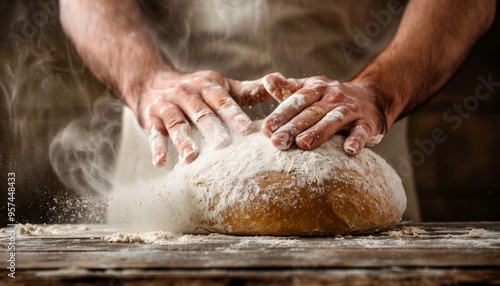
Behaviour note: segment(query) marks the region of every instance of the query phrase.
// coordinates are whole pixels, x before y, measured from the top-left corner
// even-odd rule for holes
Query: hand
[[[377,94],[369,85],[357,82],[345,82],[333,81],[325,77],[315,77],[300,79],[286,79],[278,73],[265,76],[263,83],[267,91],[276,99],[282,103],[263,121],[262,132],[271,139],[272,144],[279,149],[286,150],[295,142],[298,147],[304,150],[311,150],[319,146],[336,133],[340,131],[347,131],[348,135],[343,146],[344,151],[350,155],[358,154],[366,146],[373,146],[379,143],[388,129],[389,125],[377,99]]]
[[[164,73],[156,74],[150,81],[146,83],[138,101],[135,113],[149,137],[149,142],[153,157],[153,164],[160,167],[166,164],[168,157],[168,136],[172,141],[179,154],[180,158],[187,162],[191,162],[197,157],[199,150],[192,136],[191,122],[197,127],[204,138],[216,148],[222,148],[231,143],[230,135],[223,125],[220,119],[228,125],[231,130],[244,135],[254,132],[255,128],[251,120],[231,97],[229,93],[231,90],[237,100],[251,103],[251,98],[259,98],[259,92],[267,94],[260,81],[242,82],[223,78],[219,73],[212,71],[200,71],[192,73]],[[244,93],[253,93],[254,97],[246,95]]]

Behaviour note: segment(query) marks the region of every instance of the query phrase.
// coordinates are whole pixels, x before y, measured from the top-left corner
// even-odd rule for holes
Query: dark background
[[[54,173],[49,163],[48,152],[50,143],[59,130],[74,119],[85,118],[96,111],[94,101],[98,98],[109,97],[105,90],[81,64],[61,30],[58,21],[58,15],[45,8],[57,2],[53,0],[36,1],[0,1],[1,16],[0,21],[0,158],[0,217],[7,217],[7,173],[16,172],[16,218],[18,222],[27,223],[101,222],[104,218],[91,210],[104,210],[98,198],[82,198],[63,185]],[[448,140],[438,144],[419,161],[416,156],[415,173],[423,220],[430,221],[500,220],[500,167],[500,131],[500,87],[496,87],[491,96],[486,100],[479,100],[478,108],[473,110],[467,118],[463,117],[461,124],[447,122],[442,116],[456,104],[463,104],[464,99],[474,97],[479,75],[486,79],[491,74],[493,81],[500,82],[500,46],[498,10],[497,5],[497,18],[492,27],[478,43],[450,82],[431,100],[410,116],[410,151],[423,152],[415,142],[430,138],[434,128],[443,128]],[[7,224],[3,218],[0,224]]]
[[[496,17],[491,29],[480,39],[458,71],[443,89],[429,102],[416,111],[410,118],[410,150],[420,149],[414,141],[430,137],[433,128],[442,128],[449,137],[446,141],[437,145],[434,153],[426,158],[420,166],[416,167],[415,172],[423,219],[427,221],[480,220],[500,220],[500,86],[496,87],[488,99],[479,101],[478,109],[470,112],[464,109],[468,117],[462,117],[461,124],[450,120],[446,121],[443,117],[450,108],[453,110],[455,104],[469,104],[469,110],[473,110],[470,97],[475,96],[479,75],[487,79],[490,74],[495,82],[500,83],[500,21],[499,8],[497,3]]]

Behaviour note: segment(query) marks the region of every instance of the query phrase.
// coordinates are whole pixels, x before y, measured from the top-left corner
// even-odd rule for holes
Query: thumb
[[[228,92],[238,105],[243,107],[246,106],[251,106],[265,101],[270,98],[270,94],[267,92],[262,83],[264,79],[260,79],[251,81],[241,81],[225,78],[228,88]]]
[[[279,73],[275,73],[267,75],[263,79],[263,85],[269,94],[278,101],[281,102],[291,95],[304,86],[303,80],[297,79],[287,79]]]

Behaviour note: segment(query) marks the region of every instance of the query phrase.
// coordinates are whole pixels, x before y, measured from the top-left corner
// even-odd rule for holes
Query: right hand
[[[244,93],[262,93],[264,97],[269,97],[262,85],[260,80],[248,82],[241,82],[225,78],[217,72],[211,71],[200,71],[191,73],[169,72],[156,74],[152,79],[146,82],[137,103],[135,113],[141,125],[147,132],[152,153],[154,165],[160,167],[165,165],[168,159],[168,141],[170,137],[182,160],[189,163],[197,157],[199,150],[192,135],[192,130],[190,122],[194,124],[205,139],[217,149],[227,146],[231,141],[229,133],[222,124],[221,120],[225,122],[232,131],[244,135],[249,134],[255,131],[255,127],[253,123],[229,94],[230,90],[234,95],[236,100],[250,97],[241,95]]]
[[[364,147],[371,147],[379,143],[393,122],[388,120],[385,111],[383,98],[372,85],[367,82],[356,80],[345,82],[335,81],[322,76],[298,79],[286,79],[281,74],[275,73],[266,76],[263,81],[267,91],[281,104],[263,121],[262,128],[263,134],[270,138],[273,145],[279,149],[286,150],[294,143],[302,150],[311,150],[318,147],[332,136],[340,131],[346,131],[348,135],[343,145],[344,152],[349,155],[355,155],[360,153]]]

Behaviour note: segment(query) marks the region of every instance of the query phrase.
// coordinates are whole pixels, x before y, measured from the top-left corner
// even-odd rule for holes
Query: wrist
[[[159,63],[152,65],[154,64],[147,65],[141,69],[127,69],[132,72],[123,75],[118,92],[125,102],[134,112],[137,116],[139,109],[142,96],[155,88],[157,79],[173,76],[180,73],[168,65]]]
[[[387,129],[389,129],[399,118],[405,112],[406,100],[407,96],[405,96],[406,92],[403,86],[399,86],[394,83],[390,83],[391,81],[384,80],[379,73],[366,72],[361,74],[351,81],[362,86],[371,93],[377,106],[384,118]]]

